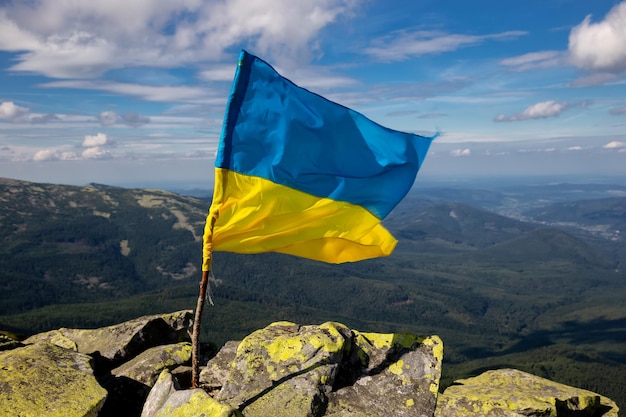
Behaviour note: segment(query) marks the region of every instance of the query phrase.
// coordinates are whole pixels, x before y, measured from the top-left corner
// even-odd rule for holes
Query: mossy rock
[[[95,357],[96,374],[106,372],[133,358],[140,353],[152,347],[180,342],[188,339],[187,330],[191,324],[193,316],[191,309],[178,312],[146,316],[111,326],[95,329],[79,329],[63,328],[38,334],[28,338],[23,343],[49,342]]]
[[[178,385],[168,370],[163,370],[152,389],[144,405],[141,415],[141,417],[186,417],[193,416],[216,417],[244,417],[239,411],[210,397],[206,392],[200,389],[186,390],[179,390]]]
[[[176,367],[190,362],[191,358],[192,348],[191,344],[186,342],[176,344],[159,346],[151,348],[129,361],[111,371],[111,374],[117,377],[126,377],[152,387],[161,373],[165,369],[171,370]]]
[[[292,389],[283,388],[276,390],[281,384],[286,384],[303,392],[309,393],[308,402],[300,401],[301,412],[293,415],[307,415],[308,411],[319,406],[318,402],[326,397],[333,384],[336,372],[351,338],[351,330],[342,324],[329,322],[320,325],[302,326],[289,322],[277,322],[254,332],[242,340],[237,347],[236,355],[231,364],[229,376],[216,398],[241,410],[245,409],[244,414],[253,416],[271,415],[275,407],[285,409],[290,398],[280,394]],[[265,400],[253,405],[262,396],[272,396],[272,401]],[[260,404],[271,404],[270,409],[260,407]]]
[[[93,375],[90,357],[49,343],[40,343],[0,352],[0,416],[38,417],[96,417],[103,405],[107,395],[106,390],[100,386]]]
[[[526,415],[569,417],[618,417],[618,406],[611,400],[589,391],[568,386],[514,369],[501,369],[486,372],[476,377],[455,381],[455,384],[447,388],[439,398],[435,417],[486,416],[515,417]]]

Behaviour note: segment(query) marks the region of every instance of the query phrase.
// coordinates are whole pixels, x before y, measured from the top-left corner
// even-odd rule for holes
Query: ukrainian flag
[[[278,252],[331,263],[342,263],[390,255],[398,241],[380,224],[382,220],[408,192],[434,138],[391,130],[368,119],[361,114],[300,87],[280,75],[266,62],[242,50],[228,103],[221,138],[216,157],[214,193],[205,228],[204,238],[203,271],[209,271],[212,251],[247,253]]]

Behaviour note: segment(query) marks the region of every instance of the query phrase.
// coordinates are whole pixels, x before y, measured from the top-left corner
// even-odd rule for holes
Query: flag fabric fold
[[[382,221],[410,189],[434,138],[388,129],[368,119],[361,114],[300,87],[280,75],[266,62],[242,50],[228,103],[215,163],[214,195],[205,226],[203,257],[203,270],[209,270],[212,251],[225,251],[241,253],[279,252],[331,263],[349,262],[389,255],[398,241],[381,225]]]

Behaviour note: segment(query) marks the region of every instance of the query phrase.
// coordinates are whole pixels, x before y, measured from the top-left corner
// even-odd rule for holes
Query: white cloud
[[[453,157],[463,156],[467,156],[471,155],[471,150],[467,148],[463,149],[455,149],[451,151],[450,150],[450,155],[455,156]]]
[[[98,146],[94,146],[86,149],[82,152],[81,156],[86,159],[102,159],[106,158],[110,156],[110,152],[107,151]]]
[[[218,1],[188,0],[94,0],[90,1],[68,0],[41,0],[34,2],[3,2],[0,8],[0,27],[4,28],[0,42],[0,50],[17,52],[17,62],[11,70],[39,73],[54,78],[88,78],[97,76],[110,69],[134,66],[171,67],[221,59],[227,49],[244,42],[248,48],[270,57],[276,62],[287,57],[283,62],[299,61],[293,58],[307,58],[320,30],[359,5],[355,0],[323,0],[312,2],[285,0],[240,0]]]
[[[374,46],[364,49],[365,53],[383,61],[401,61],[413,57],[417,57],[428,54],[433,54],[457,50],[462,47],[474,46],[482,43],[488,40],[508,40],[517,38],[526,34],[526,32],[518,31],[511,31],[487,35],[473,35],[453,34],[437,31],[416,31],[412,32],[402,31],[398,31],[384,37],[373,40]]]
[[[235,71],[235,67],[232,65],[225,65],[221,66],[211,66],[211,68],[201,71],[197,74],[199,79],[209,81],[232,81],[234,77]]]
[[[277,68],[278,72],[288,77],[289,79],[302,87],[318,91],[323,89],[330,90],[338,88],[344,88],[350,86],[358,85],[358,81],[356,79],[331,73],[326,68],[318,67],[310,67],[305,69],[299,68],[295,71],[291,71],[288,69]]]
[[[619,149],[626,148],[626,143],[624,142],[617,141],[613,141],[604,145],[603,144],[603,148],[608,149]]]
[[[97,118],[99,122],[102,126],[110,126],[114,125],[117,121],[117,115],[115,112],[111,111],[105,111],[100,113],[97,117]]]
[[[11,101],[7,101],[0,103],[0,120],[7,120],[11,121],[16,120],[21,120],[28,116],[29,109],[27,108],[16,105]]]
[[[127,83],[111,82],[97,82],[86,80],[69,80],[65,81],[57,81],[41,84],[40,87],[53,88],[65,88],[99,90],[138,97],[146,101],[165,102],[180,101],[184,102],[203,103],[224,104],[225,99],[201,88],[186,86],[153,86]]]
[[[57,148],[47,148],[38,151],[33,155],[32,160],[36,162],[53,161],[60,160],[67,161],[80,159],[75,152],[64,151],[64,150]]]
[[[107,135],[102,133],[98,133],[95,135],[86,135],[83,140],[82,145],[84,147],[95,147],[107,145],[108,139]]]
[[[508,116],[502,114],[497,116],[494,120],[497,122],[520,121],[534,119],[539,119],[557,116],[571,106],[565,102],[559,102],[552,100],[548,101],[540,102],[527,107],[523,112],[514,115]]]
[[[615,81],[620,77],[617,74],[604,72],[596,72],[594,73],[587,74],[574,80],[571,84],[574,87],[581,87],[603,85]]]
[[[29,117],[31,123],[36,124],[46,124],[52,121],[56,121],[61,119],[58,115],[49,113],[47,114],[31,114]]]
[[[572,146],[567,148],[568,151],[582,151],[584,148],[580,146]]]
[[[43,161],[59,159],[59,155],[58,152],[52,149],[45,149],[38,151],[34,154],[33,159],[35,161]]]
[[[569,37],[569,50],[573,64],[584,69],[612,72],[621,72],[626,70],[626,0],[612,8],[602,21],[595,23],[591,23],[591,16],[587,16],[580,25],[573,28]]]
[[[499,64],[510,68],[515,71],[525,71],[533,69],[541,69],[564,65],[563,53],[559,51],[541,51],[539,52],[535,52],[529,53],[519,56],[508,58],[500,61]]]

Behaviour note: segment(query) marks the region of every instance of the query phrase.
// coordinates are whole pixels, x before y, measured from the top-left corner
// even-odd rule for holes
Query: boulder
[[[443,346],[438,336],[420,337],[415,335],[363,333],[351,330],[342,324],[329,322],[316,326],[301,326],[288,322],[277,322],[253,333],[239,342],[228,342],[202,371],[200,381],[203,387],[214,394],[215,399],[243,412],[246,417],[267,416],[336,416],[433,416],[441,372]]]
[[[344,325],[337,323],[327,323],[317,326],[301,326],[288,322],[278,322],[252,333],[241,341],[237,348],[236,355],[231,364],[229,375],[216,399],[244,411],[246,417],[263,416],[293,416],[322,415],[325,408],[328,393],[331,391],[337,369],[344,355],[345,346],[350,343],[351,331]]]
[[[75,417],[93,417],[97,416],[105,401],[107,393],[98,383],[93,373],[89,356],[48,343],[40,343],[0,352],[0,416],[38,417],[42,416]]]
[[[199,377],[199,382],[203,389],[209,392],[218,391],[226,384],[231,371],[231,364],[237,355],[237,351],[240,341],[227,341],[224,345],[213,358],[210,359],[206,366],[201,371]]]
[[[143,384],[149,387],[153,386],[163,369],[171,370],[178,366],[190,362],[192,347],[190,343],[186,342],[176,344],[159,346],[148,349],[129,361],[112,370],[111,374],[116,377],[127,377]]]
[[[618,406],[613,401],[592,392],[568,386],[514,369],[502,369],[488,371],[476,377],[459,380],[445,390],[439,397],[435,417],[489,416],[508,417],[530,416],[593,417],[618,417]]]
[[[171,370],[178,366],[189,362],[191,358],[191,344],[187,342],[183,342],[176,344],[153,347],[143,352],[131,360],[112,370],[110,374],[99,377],[100,384],[108,391],[109,395],[102,411],[102,416],[139,416],[146,398],[161,372],[165,369]]]
[[[220,403],[212,398],[203,389],[184,390],[180,390],[176,381],[168,370],[163,370],[153,387],[145,403],[140,417],[184,417],[193,416],[216,417],[244,417],[241,413],[227,405]]]
[[[438,336],[421,337],[410,334],[387,334],[365,333],[354,331],[355,337],[347,365],[340,375],[339,382],[348,385],[336,386],[334,391],[329,395],[329,403],[325,416],[340,417],[365,417],[388,416],[394,417],[415,416],[433,416],[437,399],[443,356],[443,343]]]
[[[176,343],[188,339],[187,331],[193,321],[193,313],[190,309],[173,313],[147,316],[142,317],[116,325],[95,329],[77,329],[63,328],[35,335],[27,339],[22,343],[29,344],[45,341],[92,356],[96,359],[95,368],[97,374],[106,372],[131,359],[148,348],[167,344]]]
[[[527,416],[618,417],[618,407],[613,401],[592,392],[560,384],[513,369],[493,370],[473,378],[459,380],[438,395],[443,355],[443,345],[439,337],[397,333],[393,334],[369,333],[352,330],[340,323],[330,322],[319,325],[302,326],[289,322],[276,322],[252,333],[242,340],[227,342],[200,372],[200,389],[181,389],[181,380],[189,388],[191,345],[185,340],[192,317],[192,311],[142,317],[114,326],[94,330],[61,329],[36,335],[22,342],[8,336],[0,338],[0,416],[17,416],[180,417],[193,416],[216,417],[374,417]],[[94,373],[94,362],[101,364]]]

